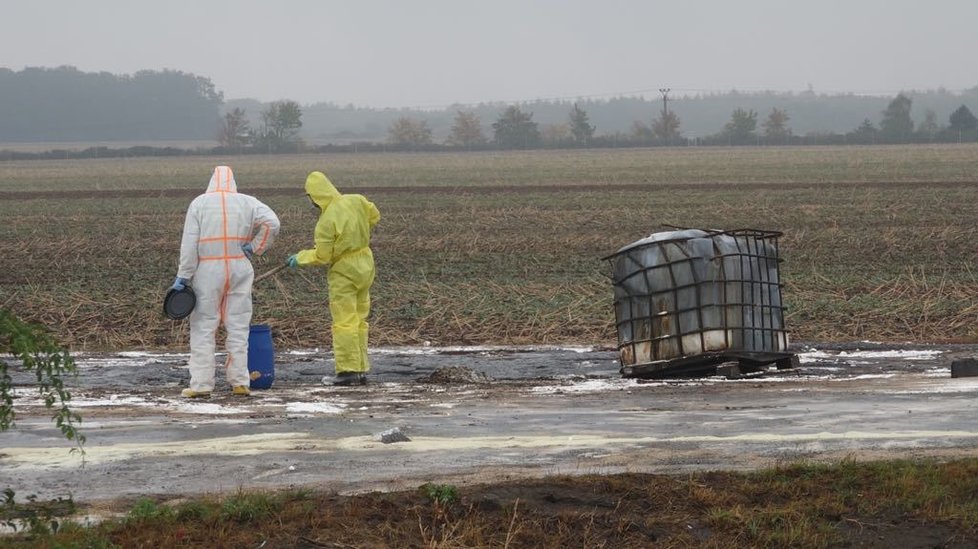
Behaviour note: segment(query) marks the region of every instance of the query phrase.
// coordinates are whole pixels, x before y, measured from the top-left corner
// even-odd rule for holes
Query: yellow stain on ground
[[[84,462],[94,464],[132,459],[203,455],[247,456],[275,452],[316,452],[361,451],[416,452],[485,449],[530,448],[557,448],[564,450],[571,448],[601,448],[678,443],[735,443],[804,442],[850,440],[917,440],[957,438],[978,438],[977,431],[907,431],[885,432],[848,431],[834,432],[774,434],[766,433],[747,433],[729,436],[702,435],[669,437],[640,437],[602,436],[593,434],[533,436],[437,437],[411,436],[411,441],[388,444],[383,443],[373,436],[361,436],[332,439],[316,437],[306,433],[260,434],[187,441],[128,443],[85,447]],[[6,467],[43,468],[79,466],[82,461],[77,453],[72,453],[65,447],[31,448],[4,448],[0,463]]]

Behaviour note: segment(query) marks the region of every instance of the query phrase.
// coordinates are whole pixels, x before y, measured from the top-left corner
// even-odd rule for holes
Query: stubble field
[[[240,191],[258,196],[283,219],[282,234],[256,272],[264,272],[310,243],[316,214],[301,191],[306,172],[323,169],[342,192],[365,193],[383,213],[373,241],[378,268],[371,332],[371,345],[615,343],[611,288],[603,256],[668,225],[730,229],[751,228],[783,231],[780,247],[788,326],[795,340],[978,342],[977,218],[978,145],[898,147],[693,149],[432,154],[356,154],[209,158],[205,157],[0,162],[0,305],[43,324],[74,349],[183,348],[187,343],[187,325],[163,318],[160,300],[175,274],[184,213],[190,200],[205,189],[213,165],[226,164],[233,167]],[[325,277],[315,269],[283,273],[255,285],[255,322],[271,323],[277,345],[291,348],[329,345]]]

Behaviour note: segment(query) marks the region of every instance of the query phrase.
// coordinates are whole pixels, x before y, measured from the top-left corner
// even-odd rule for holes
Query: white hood
[[[237,192],[235,180],[231,168],[227,166],[217,166],[214,171],[210,180],[207,190],[208,193],[215,192]]]

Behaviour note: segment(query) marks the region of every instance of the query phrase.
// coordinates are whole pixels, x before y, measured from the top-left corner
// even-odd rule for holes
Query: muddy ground
[[[372,350],[373,369],[366,387],[335,387],[323,384],[333,369],[330,353],[315,351],[277,352],[275,385],[248,398],[232,397],[219,374],[219,388],[208,401],[189,401],[178,396],[188,379],[187,355],[134,352],[78,356],[79,376],[72,381],[73,406],[81,413],[86,440],[84,464],[52,425],[28,373],[15,373],[17,427],[0,435],[0,486],[47,499],[70,494],[78,501],[90,503],[148,495],[187,496],[224,493],[242,489],[308,486],[344,493],[414,488],[426,482],[468,484],[565,474],[636,472],[667,473],[713,470],[752,470],[790,461],[965,456],[978,455],[978,378],[950,378],[950,361],[978,355],[978,346],[895,346],[861,343],[849,345],[798,345],[802,367],[733,380],[720,377],[656,381],[622,379],[614,350],[595,348],[407,348]]]
[[[356,191],[366,195],[395,194],[453,194],[544,193],[564,193],[569,190],[610,192],[619,191],[651,191],[703,189],[745,190],[784,189],[787,183],[781,181],[763,182],[711,182],[689,183],[613,183],[599,184],[577,183],[552,183],[528,185],[504,185],[500,184],[451,186],[443,185],[359,186]],[[0,201],[13,200],[58,199],[70,198],[75,199],[146,198],[180,197],[192,198],[201,193],[199,189],[173,189],[133,189],[18,191],[0,191]],[[921,181],[823,181],[813,185],[795,182],[789,184],[796,187],[816,186],[823,189],[858,187],[862,189],[871,188],[889,189],[907,187],[920,187]],[[249,193],[255,196],[302,196],[301,191],[293,187],[249,187]],[[928,181],[925,186],[940,188],[969,187],[975,185],[974,181]]]

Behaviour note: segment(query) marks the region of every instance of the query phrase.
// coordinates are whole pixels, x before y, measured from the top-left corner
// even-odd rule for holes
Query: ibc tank
[[[788,349],[788,335],[784,322],[777,239],[782,233],[750,229],[727,231],[692,229],[682,229],[656,233],[622,248],[607,258],[611,265],[619,351],[622,367],[685,359],[699,355],[733,353],[782,353]]]

